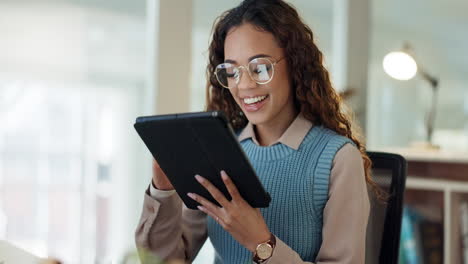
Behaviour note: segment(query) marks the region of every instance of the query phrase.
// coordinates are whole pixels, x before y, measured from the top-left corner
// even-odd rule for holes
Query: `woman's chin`
[[[268,119],[266,114],[264,113],[256,112],[254,113],[245,113],[246,117],[247,117],[248,121],[254,125],[256,125],[264,123]]]

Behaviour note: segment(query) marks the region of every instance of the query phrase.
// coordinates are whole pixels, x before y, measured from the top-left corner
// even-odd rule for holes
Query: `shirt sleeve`
[[[160,190],[154,187],[155,186],[151,183],[149,187],[150,196],[156,200],[168,197],[176,193],[176,191],[174,190]]]
[[[337,153],[334,158],[330,177],[329,199],[324,209],[324,213],[322,233],[322,244],[316,259],[316,264],[338,264],[365,263],[365,243],[367,223],[370,209],[367,187],[364,175],[363,161],[359,150],[351,144],[346,144]],[[272,256],[266,263],[271,264],[289,263],[294,264],[304,264],[313,262],[304,262],[298,254],[286,244],[277,237],[277,243]]]
[[[366,231],[370,209],[370,205],[365,177],[364,167],[362,157],[360,151],[354,146],[350,144],[345,144],[336,155],[333,164],[330,182],[329,195],[329,199],[324,209],[324,215],[322,233],[323,239],[322,244],[317,257],[316,262],[322,264],[328,264],[365,263],[365,251]]]
[[[163,191],[155,189],[151,194],[151,184],[145,193],[142,213],[135,232],[135,240],[140,258],[142,264],[149,263],[159,263],[158,261],[162,260],[166,261],[181,260],[185,262],[191,262],[195,257],[207,238],[207,233],[206,214],[198,210],[192,210],[186,207],[178,195],[171,191]]]

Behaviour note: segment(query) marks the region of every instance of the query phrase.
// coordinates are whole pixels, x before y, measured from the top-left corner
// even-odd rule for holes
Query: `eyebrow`
[[[248,60],[249,62],[254,59],[258,58],[271,57],[270,55],[262,54],[256,54],[258,55],[251,56]],[[227,63],[234,63],[232,64],[238,63],[234,60],[228,59],[224,61]]]

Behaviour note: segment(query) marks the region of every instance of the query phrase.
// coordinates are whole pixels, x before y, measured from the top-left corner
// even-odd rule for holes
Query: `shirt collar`
[[[298,151],[300,145],[307,134],[312,127],[312,123],[304,117],[302,113],[299,113],[298,115],[291,124],[277,141],[274,142],[270,145],[273,145],[277,143],[281,143],[290,147]],[[255,144],[260,145],[257,140],[253,124],[249,122],[239,135],[237,140],[240,142],[249,138],[251,138]]]

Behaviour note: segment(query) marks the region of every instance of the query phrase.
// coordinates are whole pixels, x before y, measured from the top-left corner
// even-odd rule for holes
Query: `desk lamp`
[[[405,44],[402,50],[388,53],[383,60],[383,67],[385,72],[391,77],[398,80],[406,81],[412,79],[418,72],[424,80],[428,81],[432,89],[432,101],[431,106],[427,114],[425,126],[426,126],[426,141],[424,144],[424,148],[437,149],[439,147],[432,144],[432,136],[434,128],[434,122],[436,109],[439,80],[430,74],[419,66],[411,54],[411,49],[409,45]]]

